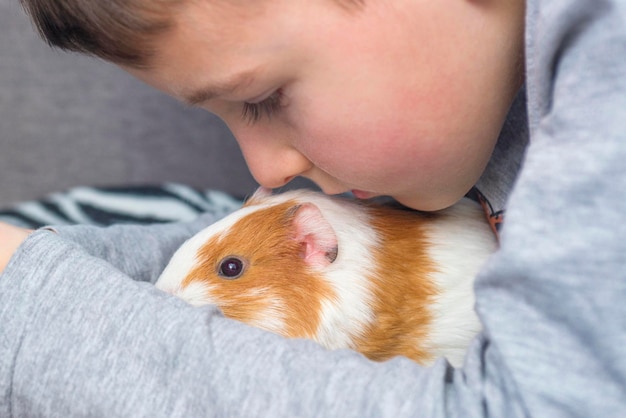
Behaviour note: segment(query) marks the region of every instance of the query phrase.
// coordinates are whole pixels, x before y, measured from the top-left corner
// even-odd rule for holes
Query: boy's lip
[[[375,194],[370,192],[359,190],[351,190],[352,194],[358,199],[369,199],[376,196],[375,195]]]

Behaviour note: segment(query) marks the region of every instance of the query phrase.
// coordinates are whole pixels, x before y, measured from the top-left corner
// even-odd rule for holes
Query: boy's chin
[[[391,196],[399,203],[409,208],[421,211],[430,212],[446,209],[459,201],[464,196],[446,196],[426,197],[422,195],[417,195],[413,196]]]

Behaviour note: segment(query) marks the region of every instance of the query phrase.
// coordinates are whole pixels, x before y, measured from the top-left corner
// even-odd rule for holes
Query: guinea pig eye
[[[242,274],[244,270],[244,265],[243,261],[238,258],[234,257],[228,257],[220,262],[219,269],[219,275],[227,279],[234,279],[239,278]]]

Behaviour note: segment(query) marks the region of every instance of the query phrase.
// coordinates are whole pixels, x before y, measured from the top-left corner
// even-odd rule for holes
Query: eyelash
[[[257,103],[251,103],[245,102],[243,105],[241,116],[249,125],[259,121],[265,115],[269,120],[278,111],[283,107],[282,99],[283,99],[282,89],[277,90],[265,99]]]

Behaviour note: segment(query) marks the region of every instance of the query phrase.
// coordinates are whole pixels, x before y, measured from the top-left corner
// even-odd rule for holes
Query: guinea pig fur
[[[374,360],[380,361],[401,355],[425,365],[444,355],[454,367],[461,365],[468,343],[482,329],[474,310],[473,280],[484,262],[498,246],[480,205],[466,198],[452,207],[439,212],[423,213],[328,196],[313,191],[299,190],[273,195],[266,189],[259,189],[242,208],[198,233],[180,247],[156,283],[157,288],[177,296],[196,306],[211,304],[218,306],[226,316],[284,336],[310,338],[330,349],[351,348]]]

